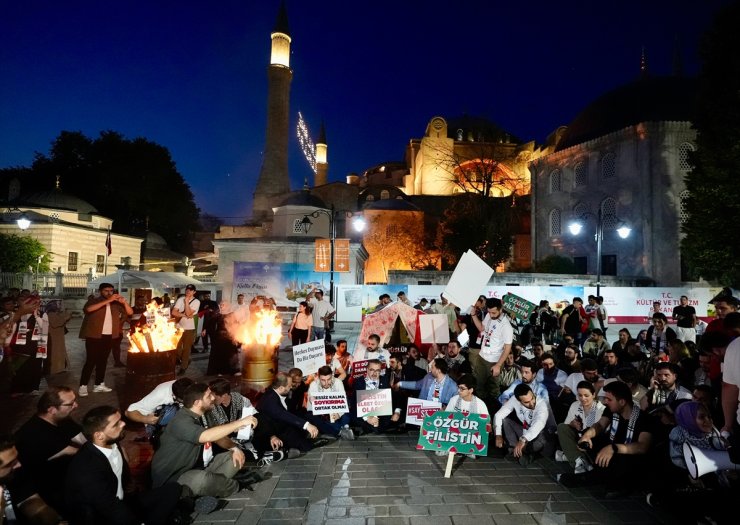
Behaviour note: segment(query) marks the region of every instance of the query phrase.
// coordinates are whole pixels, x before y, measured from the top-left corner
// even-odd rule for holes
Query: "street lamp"
[[[6,213],[11,214],[19,213],[19,216],[14,220],[19,228],[24,231],[28,229],[32,223],[27,213],[22,211],[16,207],[6,209]]]
[[[595,216],[597,223],[596,233],[594,237],[597,244],[597,275],[596,288],[597,286],[596,296],[600,295],[602,264],[602,244],[604,232],[604,226],[603,224],[605,219],[611,219],[618,223],[616,230],[620,238],[625,239],[630,235],[631,229],[627,223],[623,221],[613,214],[603,215],[600,207],[598,212]],[[586,220],[590,217],[594,217],[594,213],[586,212],[570,223],[568,226],[570,233],[575,236],[579,235],[582,231]]]
[[[360,232],[364,230],[366,224],[363,216],[356,216],[353,212],[346,210],[335,210],[332,205],[331,210],[320,208],[309,214],[304,216],[300,223],[302,231],[307,235],[313,223],[309,217],[318,218],[321,214],[325,215],[329,218],[330,232],[330,287],[329,300],[333,305],[334,293],[334,267],[336,231],[336,219],[340,216],[344,218],[353,218],[352,223],[355,231]]]

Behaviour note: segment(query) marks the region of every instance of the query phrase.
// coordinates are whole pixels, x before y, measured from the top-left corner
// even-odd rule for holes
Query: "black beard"
[[[116,444],[120,442],[124,439],[125,435],[125,431],[122,430],[120,436],[119,434],[118,438],[112,439],[106,439],[105,442],[106,446],[110,446]]]

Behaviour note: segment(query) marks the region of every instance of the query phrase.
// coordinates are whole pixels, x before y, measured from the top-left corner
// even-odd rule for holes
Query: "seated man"
[[[77,407],[77,396],[73,389],[62,386],[51,386],[40,397],[37,406],[37,413],[26,422],[15,435],[21,468],[16,475],[13,485],[13,493],[18,504],[36,494],[60,513],[65,515],[64,488],[59,481],[64,479],[73,456],[79,451],[79,447],[86,441],[81,432],[81,427],[70,417]]]
[[[461,347],[457,339],[453,339],[448,342],[445,360],[448,365],[448,374],[452,379],[456,381],[465,374],[472,374],[472,368],[470,363],[466,357],[461,352]]]
[[[602,378],[607,379],[612,379],[617,377],[618,371],[621,367],[617,353],[614,349],[610,348],[605,350],[601,356],[602,364],[599,372]]]
[[[306,395],[309,387],[308,383],[303,380],[303,374],[300,368],[293,368],[288,371],[288,374],[291,378],[291,389],[285,399],[287,410],[291,413],[305,418],[307,412],[305,407]]]
[[[134,525],[144,522],[148,525],[166,525],[177,514],[176,508],[183,488],[177,482],[170,482],[145,493],[129,493],[129,471],[125,457],[118,445],[123,440],[125,424],[117,408],[105,405],[92,408],[83,419],[83,433],[88,440],[71,462],[65,484],[67,504],[72,511],[71,516],[80,522]]]
[[[177,412],[165,429],[162,435],[160,448],[155,452],[152,462],[152,485],[159,488],[169,482],[175,481],[190,488],[194,495],[201,496],[228,497],[244,487],[238,480],[237,475],[244,464],[245,458],[244,453],[235,445],[229,451],[214,455],[213,443],[220,443],[228,447],[224,439],[232,433],[251,424],[253,428],[258,424],[256,418],[248,416],[226,424],[206,429],[202,423],[201,417],[215,405],[215,397],[206,384],[196,383],[186,389],[183,400],[183,408]]]
[[[385,369],[388,365],[390,358],[390,354],[388,350],[381,347],[380,344],[380,336],[376,334],[371,334],[368,339],[366,348],[357,350],[352,356],[353,362],[376,359],[380,360],[383,367],[380,375],[384,375]]]
[[[441,403],[443,410],[456,393],[457,385],[447,374],[448,369],[446,361],[441,358],[435,358],[430,366],[431,370],[422,380],[416,381],[402,381],[398,382],[393,385],[394,390],[402,389],[411,390],[419,390],[420,399],[431,401],[437,401]]]
[[[678,369],[675,364],[667,362],[660,362],[655,368],[653,379],[651,383],[651,387],[641,401],[640,406],[641,409],[649,412],[666,405],[670,405],[673,401],[683,399],[692,400],[692,392],[678,384]]]
[[[318,369],[318,380],[314,380],[309,387],[308,392],[308,420],[318,428],[322,434],[349,440],[355,440],[354,432],[349,428],[350,416],[348,412],[340,414],[313,415],[313,395],[319,393],[330,393],[346,394],[343,383],[338,379],[334,377],[332,369],[328,366],[324,366]]]
[[[374,390],[390,388],[390,373],[383,376],[380,375],[381,369],[381,363],[377,360],[369,360],[365,377],[358,378],[354,383],[354,391]],[[390,416],[366,416],[359,418],[363,431],[367,433],[380,433],[386,431],[395,423],[399,421],[401,414],[401,408],[394,408],[394,413]],[[397,357],[392,357],[391,362],[395,364],[397,361]]]
[[[347,377],[347,371],[342,365],[340,361],[337,356],[337,352],[336,348],[332,345],[327,343],[325,346],[325,351],[326,365],[330,367],[335,377],[340,381],[344,381]]]
[[[292,384],[291,376],[283,372],[278,372],[270,388],[268,388],[258,402],[257,407],[260,413],[267,415],[276,426],[276,430],[281,435],[286,448],[296,448],[302,452],[306,452],[312,449],[314,445],[307,439],[306,434],[312,439],[317,438],[319,433],[318,428],[303,418],[288,411],[285,399],[291,390]]]
[[[549,400],[549,395],[546,386],[536,380],[537,374],[536,365],[530,361],[523,361],[520,366],[521,374],[521,379],[515,381],[509,386],[507,390],[502,393],[498,399],[502,406],[509,399],[514,396],[514,389],[520,384],[527,384],[537,397],[542,399]]]
[[[495,443],[497,448],[503,448],[505,439],[514,457],[518,459],[520,464],[524,466],[532,462],[536,453],[551,455],[553,447],[552,437],[556,429],[555,421],[547,401],[536,396],[528,384],[522,382],[514,388],[514,396],[507,400],[495,415],[494,420],[496,439]],[[513,411],[517,419],[508,417]]]
[[[466,414],[472,413],[475,414],[488,414],[488,410],[486,404],[480,399],[474,395],[474,391],[477,384],[475,378],[470,374],[466,374],[461,376],[457,383],[458,393],[451,398],[446,409],[452,412],[462,412]]]
[[[13,438],[8,435],[0,435],[0,518],[5,517],[9,519],[13,515],[20,520],[24,520],[28,523],[45,525],[52,524],[65,523],[59,513],[51,507],[36,493],[19,501],[13,488],[13,482],[21,466]],[[9,501],[6,497],[11,496]]]
[[[649,467],[646,455],[651,448],[653,424],[650,417],[633,404],[630,388],[619,380],[604,386],[606,408],[598,421],[584,431],[583,435],[578,439],[578,448],[586,451],[594,470],[579,474],[563,474],[560,478],[560,482],[569,487],[597,483],[606,483],[608,493],[622,493],[636,489],[635,480],[645,479]]]
[[[583,344],[583,356],[595,359],[610,347],[605,339],[603,331],[599,328],[595,328],[591,332],[589,339]]]
[[[283,443],[268,417],[257,413],[249,400],[237,391],[232,391],[230,382],[224,378],[216,378],[209,383],[209,387],[215,398],[215,406],[204,414],[202,421],[206,429],[232,422],[242,418],[245,409],[257,418],[258,424],[249,440],[240,440],[235,432],[228,437],[227,447],[238,446],[261,464],[268,464],[274,461],[280,461],[288,455],[288,451],[282,450]],[[296,457],[300,455],[300,451],[296,450],[290,456]]]
[[[558,363],[558,368],[569,375],[573,373],[581,371],[581,363],[579,357],[579,351],[577,345],[573,344],[569,344],[563,348],[563,356]]]
[[[161,383],[142,399],[130,405],[124,415],[131,421],[145,424],[146,434],[148,438],[156,440],[154,445],[158,446],[158,440],[164,428],[180,408],[185,390],[193,384],[193,380],[184,376],[176,380]]]
[[[556,399],[559,394],[568,376],[565,372],[557,368],[554,357],[550,352],[543,354],[540,360],[542,368],[537,372],[535,380],[546,387],[548,394],[548,398]]]

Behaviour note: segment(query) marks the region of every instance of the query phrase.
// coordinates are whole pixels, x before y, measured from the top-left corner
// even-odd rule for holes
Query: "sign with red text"
[[[312,411],[314,415],[345,413],[349,412],[346,394],[343,392],[316,392],[310,394]]]
[[[352,366],[352,373],[351,375],[353,379],[359,378],[360,377],[364,377],[366,374],[368,364],[368,360],[360,360],[356,361],[353,361]]]
[[[439,411],[424,418],[416,448],[420,450],[446,451],[462,454],[487,455],[488,439],[490,428],[490,417],[487,415],[471,413]]]
[[[414,398],[409,398],[408,401],[406,417],[405,423],[420,426],[424,423],[424,418],[433,414],[442,408],[441,403],[437,401],[430,401]]]
[[[385,416],[389,416],[393,414],[391,389],[364,390],[356,390],[357,402],[357,417]]]

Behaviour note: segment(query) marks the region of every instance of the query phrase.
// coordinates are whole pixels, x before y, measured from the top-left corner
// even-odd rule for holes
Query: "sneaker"
[[[94,386],[93,391],[95,393],[105,393],[112,392],[112,389],[106,386],[105,383],[101,383]]]
[[[278,462],[282,460],[286,457],[284,452],[280,450],[276,451],[270,452],[265,453],[261,459],[256,463],[260,467],[264,467],[268,466],[273,462]]]
[[[217,498],[210,496],[201,496],[196,499],[195,504],[195,510],[200,514],[209,514],[213,512],[219,505],[219,501]]]
[[[88,395],[88,387],[85,385],[79,387],[78,394],[79,397],[87,397]]]
[[[569,461],[562,450],[557,450],[555,453],[555,461],[558,462],[564,462]]]
[[[578,457],[575,462],[574,473],[577,474],[582,474],[590,471],[594,468],[591,464],[582,457]]]
[[[478,457],[474,454],[467,454],[466,457],[471,460],[476,460],[477,458]]]
[[[439,451],[435,451],[435,455],[438,456],[442,457],[443,456],[447,456],[448,454],[448,452],[443,450],[437,450]]]
[[[339,434],[340,438],[345,440],[349,440],[351,441],[355,440],[355,436],[352,430],[348,427],[344,427],[340,430]]]

